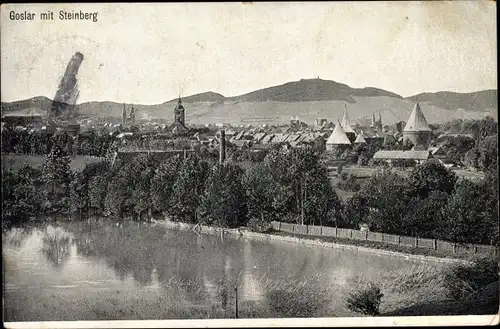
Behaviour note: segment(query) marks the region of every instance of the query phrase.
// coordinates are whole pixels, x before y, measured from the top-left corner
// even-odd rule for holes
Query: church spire
[[[123,103],[122,116],[122,125],[125,125],[126,123],[127,117],[125,103]]]

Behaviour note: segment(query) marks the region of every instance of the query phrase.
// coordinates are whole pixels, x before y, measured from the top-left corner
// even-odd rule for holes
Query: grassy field
[[[45,160],[45,156],[39,155],[28,155],[6,154],[1,155],[2,170],[6,170],[10,169],[17,170],[21,168],[25,163],[33,167],[41,167]],[[100,158],[88,156],[77,155],[72,157],[70,165],[72,169],[75,169],[83,166],[89,163],[96,162],[100,161]]]

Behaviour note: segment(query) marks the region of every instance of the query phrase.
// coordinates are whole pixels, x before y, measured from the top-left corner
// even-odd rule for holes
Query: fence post
[[[456,253],[456,243],[453,243],[453,252]]]
[[[308,228],[310,226],[306,224],[306,235],[310,234],[309,233]]]
[[[398,235],[398,245],[402,244],[401,243],[401,236]]]
[[[472,245],[474,246],[474,254],[477,254],[477,245],[476,244]]]
[[[384,235],[385,234],[381,233],[381,242],[384,242]]]
[[[350,229],[350,238],[352,241],[353,237],[353,231],[354,230]]]
[[[335,227],[335,237],[337,237],[337,227]]]
[[[295,224],[292,224],[292,233],[296,232],[295,231]]]
[[[324,235],[322,233],[323,226],[320,226],[320,236]]]
[[[365,231],[365,240],[368,240],[368,231]]]
[[[434,250],[437,250],[437,240],[435,239],[434,238],[433,243]]]
[[[281,231],[281,222],[277,222],[279,223],[278,227],[278,231]]]
[[[415,237],[415,247],[418,247],[418,237]]]

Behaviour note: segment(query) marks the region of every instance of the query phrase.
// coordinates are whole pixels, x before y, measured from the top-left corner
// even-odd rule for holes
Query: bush
[[[452,266],[446,269],[444,274],[445,280],[444,284],[447,289],[447,296],[454,299],[459,300],[464,299],[467,295],[484,287],[494,282],[499,280],[498,270],[499,272],[498,260],[491,258],[479,258],[472,262],[472,264],[461,264]]]
[[[379,309],[382,297],[384,296],[379,287],[372,283],[369,283],[368,286],[357,289],[355,292],[349,294],[347,300],[347,308],[352,311],[366,315],[373,316],[380,315]]]
[[[255,218],[251,218],[248,222],[247,225],[248,229],[253,232],[262,233],[267,233],[271,231],[272,229],[272,224],[267,221]]]
[[[266,292],[266,298],[270,309],[274,316],[279,317],[314,317],[323,316],[322,311],[328,303],[328,299],[324,290],[316,286],[308,284],[307,286],[301,285],[292,289],[277,289]]]

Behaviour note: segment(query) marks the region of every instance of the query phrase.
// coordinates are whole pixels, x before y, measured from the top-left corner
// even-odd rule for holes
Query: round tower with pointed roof
[[[351,144],[356,138],[356,134],[350,123],[350,119],[349,119],[347,111],[347,108],[344,104],[345,108],[344,113],[343,112],[343,117],[341,123],[340,123],[345,134],[348,138]]]
[[[428,124],[426,119],[418,103],[416,103],[413,110],[410,115],[406,124],[403,130],[403,143],[411,143],[415,146],[427,148],[429,144],[430,140],[431,129]]]
[[[326,142],[326,149],[329,151],[338,150],[336,149],[348,147],[352,144],[338,120],[335,126],[335,127],[335,128],[330,136]]]

